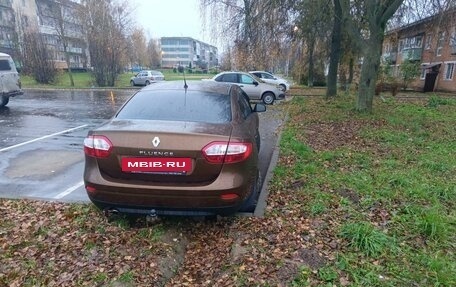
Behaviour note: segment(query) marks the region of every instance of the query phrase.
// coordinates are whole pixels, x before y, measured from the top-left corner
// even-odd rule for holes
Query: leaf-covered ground
[[[269,196],[264,218],[232,217],[209,221],[187,218],[164,218],[150,222],[143,218],[105,217],[91,205],[67,204],[21,200],[0,200],[0,286],[456,286],[455,248],[456,150],[456,100],[433,96],[419,99],[391,98],[376,101],[373,115],[360,115],[352,111],[353,98],[348,96],[327,102],[320,97],[297,97],[291,101],[270,107],[288,113],[288,121],[282,133],[279,161],[269,186]]]

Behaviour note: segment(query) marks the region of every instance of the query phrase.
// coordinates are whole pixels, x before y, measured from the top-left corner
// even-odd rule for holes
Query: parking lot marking
[[[84,183],[85,182],[81,181],[76,184],[68,188],[64,191],[60,193],[53,197],[55,199],[60,199],[71,193],[80,187],[84,185]]]
[[[1,149],[0,148],[0,152],[6,151],[14,148],[22,146],[28,144],[45,139],[51,137],[63,134],[79,129],[89,126],[86,124],[73,128],[69,129],[59,132],[48,135],[38,138],[25,142],[11,146]]]

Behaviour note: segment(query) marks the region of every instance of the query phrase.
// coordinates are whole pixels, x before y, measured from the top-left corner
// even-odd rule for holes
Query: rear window
[[[120,119],[159,120],[178,121],[204,122],[213,123],[223,123],[230,122],[232,118],[231,113],[231,103],[230,96],[221,94],[210,93],[198,91],[187,91],[187,94],[182,88],[182,91],[178,90],[146,91],[141,91],[134,95],[124,107],[119,112],[115,118]]]
[[[6,59],[0,59],[0,71],[10,71],[11,69],[11,67],[9,61]]]

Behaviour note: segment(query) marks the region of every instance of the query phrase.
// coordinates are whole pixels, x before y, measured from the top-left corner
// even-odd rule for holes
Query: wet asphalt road
[[[73,202],[89,202],[82,179],[84,165],[83,140],[89,130],[99,125],[111,117],[124,102],[133,94],[135,90],[59,91],[46,91],[26,90],[24,95],[10,99],[8,106],[0,109],[0,198],[29,198],[56,201]],[[260,132],[262,139],[262,144],[260,154],[260,170],[264,180],[273,153],[277,143],[277,135],[285,116],[278,111],[272,109],[260,114]]]

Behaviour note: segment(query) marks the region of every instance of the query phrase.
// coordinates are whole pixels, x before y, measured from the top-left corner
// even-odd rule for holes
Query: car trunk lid
[[[184,184],[197,184],[213,181],[220,173],[223,164],[208,163],[202,153],[202,149],[208,144],[215,141],[229,142],[232,129],[231,123],[216,124],[189,122],[126,120],[114,120],[94,131],[93,134],[106,136],[111,142],[113,147],[110,156],[104,159],[97,159],[99,169],[104,176],[109,176],[110,180],[125,181],[137,180],[162,184],[180,182]],[[141,170],[137,164],[130,164],[129,171],[125,170],[126,162],[132,162],[136,160],[149,163],[145,171]],[[158,161],[165,164],[170,163],[170,169],[155,169],[149,164]],[[184,160],[188,165],[182,170],[182,164],[174,169],[174,164],[179,160]],[[125,167],[122,168],[122,161]]]

